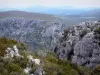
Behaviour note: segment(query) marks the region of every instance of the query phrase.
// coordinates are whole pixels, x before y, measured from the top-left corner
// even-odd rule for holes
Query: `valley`
[[[51,8],[47,9],[49,8],[42,9],[45,8],[40,6],[36,9],[38,10],[31,10],[26,11],[27,9],[20,10],[16,10],[6,11],[0,12],[0,75],[52,75],[100,75],[100,24],[100,16],[99,11],[100,9],[84,9],[84,10],[71,8],[67,9],[67,8],[63,9]],[[35,9],[38,7],[34,7],[34,9]],[[39,10],[38,9],[40,9],[41,7],[41,10]],[[49,9],[48,10],[48,11],[45,10]]]

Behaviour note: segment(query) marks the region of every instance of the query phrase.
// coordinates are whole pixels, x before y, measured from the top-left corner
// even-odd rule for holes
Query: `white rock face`
[[[19,51],[20,50],[18,50],[16,45],[13,46],[13,47],[15,55],[16,56],[20,56]]]
[[[29,74],[29,73],[31,70],[31,68],[27,67],[24,69],[24,72],[27,74]]]
[[[30,18],[31,19],[19,18],[9,18],[5,19],[0,19],[0,34],[1,38],[3,36],[17,40],[17,41],[26,42],[29,48],[30,49],[34,49],[38,47],[40,47],[40,45],[50,49],[53,47],[51,46],[55,47],[51,44],[55,44],[55,42],[56,38],[57,40],[61,37],[58,36],[61,36],[61,33],[67,24],[64,23],[60,20],[47,21],[41,20],[39,20],[35,19],[37,20]],[[44,42],[44,44],[39,43],[41,42]],[[8,34],[10,35],[7,35]]]
[[[38,65],[40,64],[40,59],[34,59],[35,64],[39,64]]]
[[[33,63],[34,60],[32,55],[28,55],[27,57],[31,63],[31,60]]]
[[[7,51],[6,58],[10,57],[14,57],[14,52],[11,48],[7,48],[6,53]]]
[[[59,43],[57,43],[57,45],[54,50],[56,54],[57,57],[61,59],[66,59],[71,60],[71,62],[79,65],[86,66],[90,68],[93,68],[94,66],[99,64],[100,62],[100,44],[99,46],[100,40],[100,34],[97,32],[95,32],[96,29],[100,27],[100,22],[96,21],[92,22],[90,21],[86,21],[88,22],[84,22],[79,25],[74,26],[68,29],[67,28],[68,32],[67,35],[63,35],[63,39],[62,37],[59,41]]]
[[[14,45],[13,48],[7,48],[6,52],[7,54],[3,57],[6,58],[13,58],[14,56],[18,57],[22,57],[19,53],[19,51],[16,45]]]
[[[40,59],[34,59],[32,55],[30,55],[26,57],[29,59],[29,62],[32,62],[38,65],[40,65]]]

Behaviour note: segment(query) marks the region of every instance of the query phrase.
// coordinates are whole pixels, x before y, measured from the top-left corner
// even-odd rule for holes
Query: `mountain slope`
[[[89,11],[82,14],[81,15],[81,16],[86,17],[100,17],[100,9],[96,9]]]
[[[10,18],[15,17],[16,18],[20,18],[33,19],[43,20],[47,20],[51,21],[56,19],[56,17],[55,16],[46,14],[34,13],[21,11],[7,11],[5,12],[0,12],[0,16],[1,20],[3,18]]]
[[[54,45],[55,41],[59,38],[60,35],[61,37],[61,33],[64,28],[64,26],[62,22],[56,21],[51,21],[53,22],[49,21],[38,20],[30,19],[14,18],[11,18],[7,19],[1,19],[0,22],[0,37],[7,37],[12,39],[16,39],[18,41],[24,42],[32,49],[44,47],[51,49]]]
[[[95,75],[100,74],[100,72],[98,72],[99,68],[99,67],[100,66],[96,67],[92,72],[89,68],[72,64],[68,61],[64,60],[61,60],[56,58],[54,53],[46,50],[46,51],[44,50],[43,52],[43,50],[35,53],[31,52],[28,51],[30,50],[27,50],[26,46],[20,42],[20,43],[14,40],[12,40],[5,38],[0,38],[0,48],[1,46],[6,49],[0,49],[0,72],[1,75],[82,75],[80,74],[85,75]],[[1,55],[2,54],[3,52],[3,55]]]
[[[79,25],[73,26],[65,30],[64,29],[63,37],[58,41],[57,45],[54,50],[56,54],[59,59],[66,59],[71,61],[72,63],[84,66],[88,66],[90,68],[95,68],[93,67],[100,64],[100,58],[99,60],[100,56],[100,21],[88,21],[86,22],[80,23]]]
[[[99,18],[100,16],[100,9],[91,9],[93,10],[86,11],[79,14],[68,14],[68,16],[65,12],[66,15],[64,16],[69,17],[82,17],[86,18],[84,17],[96,18],[96,17]]]

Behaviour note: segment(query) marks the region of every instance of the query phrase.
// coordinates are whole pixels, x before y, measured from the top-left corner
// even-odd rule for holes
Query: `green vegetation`
[[[94,33],[100,34],[100,27],[99,27],[93,31],[96,32]]]
[[[94,68],[93,73],[92,75],[100,75],[100,65],[98,65]]]
[[[66,37],[68,34],[69,30],[68,29],[64,29],[64,31],[63,35]]]
[[[98,27],[98,28],[94,30],[95,39],[99,40],[96,42],[100,47],[100,27]]]
[[[0,75],[26,75],[23,70],[27,67],[31,67],[32,68],[31,73],[34,73],[38,67],[42,67],[45,72],[45,75],[100,75],[100,66],[96,66],[93,70],[93,71],[88,68],[84,66],[79,66],[75,64],[71,64],[71,62],[67,60],[65,60],[57,59],[55,53],[49,51],[45,51],[45,50],[42,52],[40,53],[46,53],[46,55],[44,56],[40,56],[42,55],[37,52],[31,53],[33,52],[29,52],[26,50],[26,46],[24,44],[16,42],[17,41],[7,39],[5,38],[0,38]],[[7,47],[11,47],[16,44],[17,45],[19,50],[20,50],[20,54],[24,57],[19,58],[21,57],[7,58],[9,59],[3,59],[2,56],[3,55],[6,53],[4,52]],[[33,64],[35,63],[29,62],[29,61],[27,57],[27,56],[31,54],[34,58],[37,58],[41,60],[41,64],[39,65]]]
[[[0,38],[0,56],[3,56],[5,53],[5,49],[6,51],[7,47],[10,47],[18,43],[16,42],[18,41],[12,40],[10,40],[4,37],[2,38]]]
[[[82,38],[87,34],[87,30],[85,29],[83,30],[82,31],[80,35],[80,38]]]
[[[91,70],[86,67],[82,67],[74,64],[71,64],[70,61],[66,60],[57,59],[54,54],[53,52],[53,54],[51,53],[47,55],[43,60],[45,65],[44,64],[44,69],[46,73],[46,75],[82,75],[80,74],[85,75],[91,75]]]
[[[64,32],[62,35],[63,35],[63,39],[66,40],[68,37],[69,29],[64,29],[63,33]],[[61,39],[60,39],[61,41],[63,40]]]

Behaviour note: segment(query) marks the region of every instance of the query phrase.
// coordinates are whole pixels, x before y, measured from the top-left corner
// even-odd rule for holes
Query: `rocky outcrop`
[[[87,34],[86,35],[81,41],[80,41],[75,45],[74,50],[74,55],[72,59],[72,63],[76,63],[80,65],[85,65],[91,67],[92,67],[96,64],[99,64],[100,62],[98,59],[100,56],[99,57],[100,51],[100,49],[99,44],[98,46],[95,42],[94,44],[95,40],[94,37],[94,33],[92,32]]]
[[[29,59],[29,62],[36,63],[34,64],[40,65],[40,59],[34,59],[32,55],[30,55],[26,57]]]
[[[53,48],[56,42],[56,40],[58,40],[61,35],[62,32],[64,27],[63,28],[63,23],[57,20],[53,21],[49,21],[37,20],[32,19],[18,18],[9,18],[7,19],[0,19],[0,37],[5,37],[16,40],[22,42],[26,43],[31,50],[38,48],[42,48],[44,47],[49,49]]]
[[[91,68],[98,64],[100,64],[100,59],[99,61],[100,55],[100,22],[96,21],[92,22],[88,21],[90,22],[86,22],[82,23],[79,25],[74,26],[68,29],[64,30],[63,36],[59,41],[57,45],[54,50],[56,54],[57,57],[61,59],[65,59],[69,60],[73,63],[84,66],[87,66]]]
[[[38,67],[34,73],[34,75],[45,75],[45,72],[42,67]]]
[[[3,57],[6,58],[12,58],[16,56],[19,57],[24,57],[19,54],[19,50],[18,50],[16,45],[14,45],[13,48],[7,48],[6,52],[7,54]]]
[[[40,59],[37,59],[37,58],[35,60],[31,54],[29,54],[25,57],[25,55],[24,56],[20,54],[20,52],[16,45],[13,46],[13,48],[11,48],[9,47],[9,48],[7,48],[7,50],[6,50],[6,54],[4,55],[3,60],[7,61],[6,60],[10,60],[10,59],[14,61],[14,58],[16,60],[16,58],[19,58],[19,59],[27,59],[28,61],[27,61],[27,67],[23,69],[24,74],[25,73],[25,75],[46,75],[44,74],[45,72],[42,67],[39,67],[39,66],[41,66],[41,63],[40,63],[41,62]],[[33,72],[32,68],[33,69],[33,66],[32,65],[37,65],[38,67],[36,68],[36,70]],[[29,66],[30,64],[31,66]],[[28,57],[26,58],[26,57]],[[33,64],[31,65],[31,64]]]

